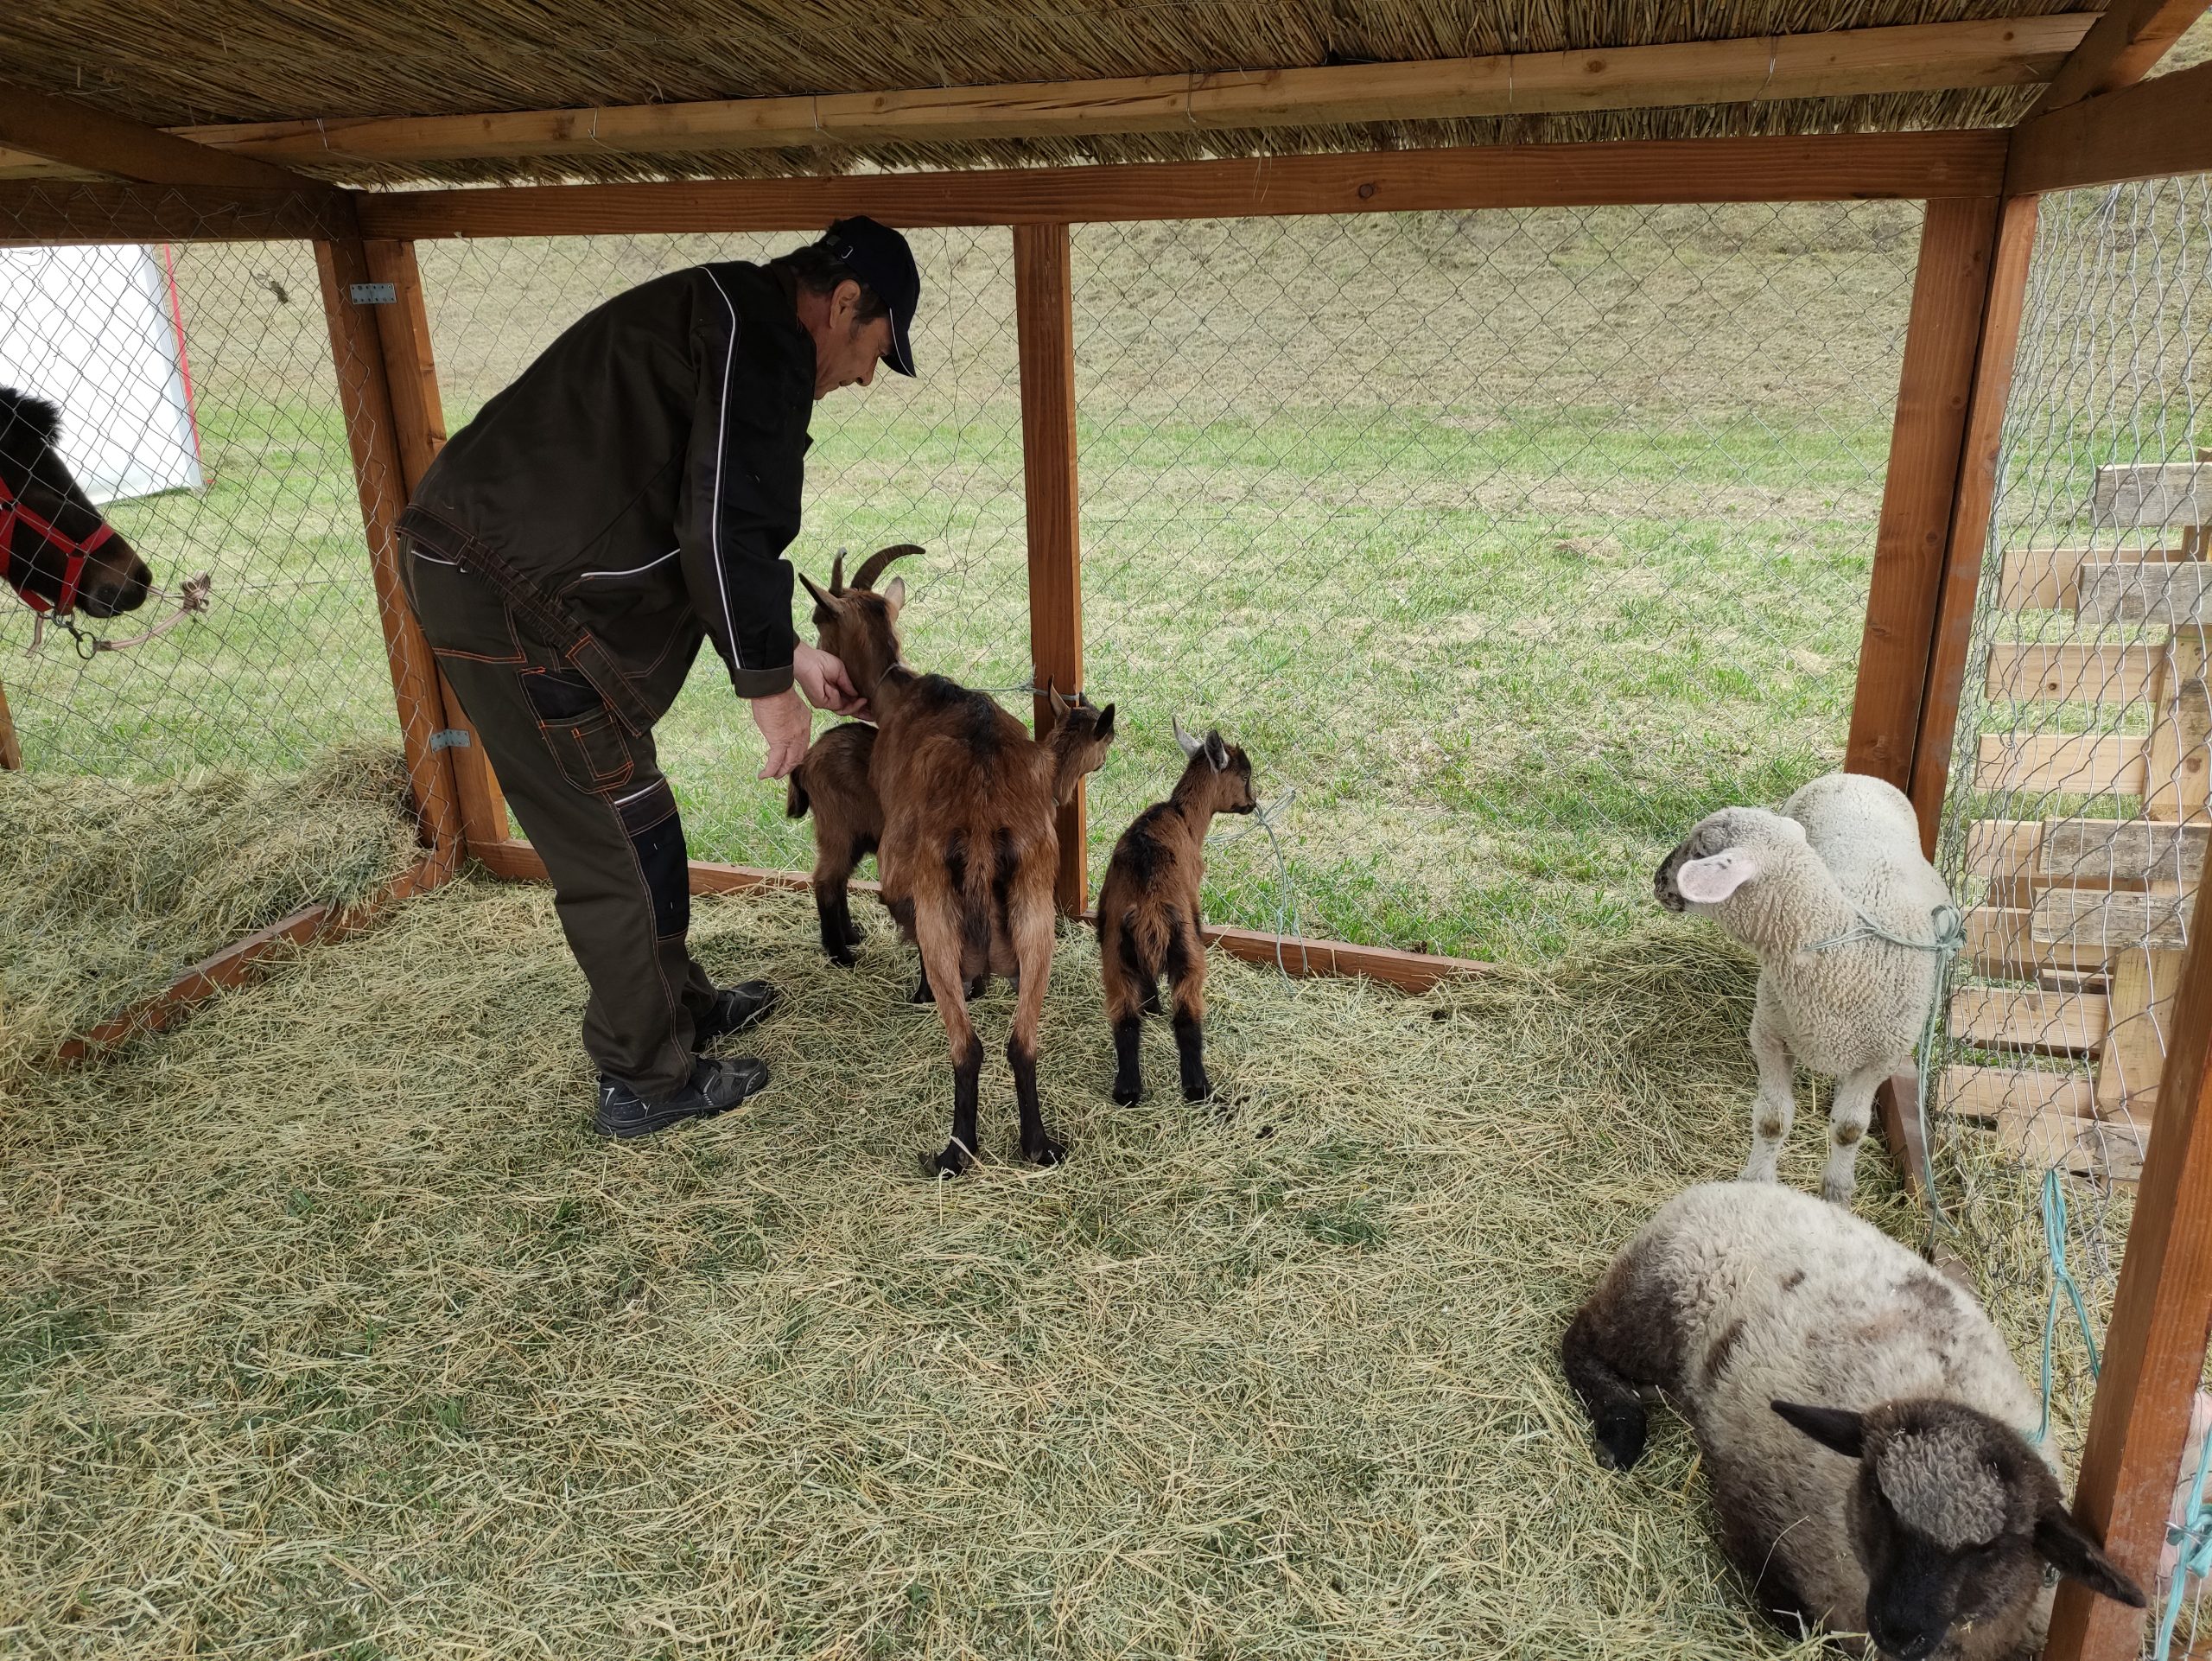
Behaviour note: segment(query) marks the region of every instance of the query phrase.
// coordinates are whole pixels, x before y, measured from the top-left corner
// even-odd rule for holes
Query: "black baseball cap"
[[[823,239],[831,252],[886,304],[891,326],[891,347],[884,360],[895,372],[912,378],[915,374],[909,332],[920,292],[918,271],[907,241],[899,232],[863,215],[837,220],[828,228]]]

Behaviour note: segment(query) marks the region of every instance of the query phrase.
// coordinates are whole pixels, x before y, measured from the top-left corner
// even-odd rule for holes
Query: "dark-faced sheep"
[[[1066,1151],[1045,1129],[1037,1086],[1037,1037],[1051,971],[1057,859],[1054,756],[994,700],[940,676],[918,674],[903,663],[895,627],[905,586],[896,578],[880,593],[836,582],[827,590],[801,576],[815,602],[813,618],[823,649],[841,659],[878,722],[868,774],[884,817],[877,855],[883,901],[919,951],[951,1052],[955,1087],[951,1136],[944,1149],[923,1161],[931,1174],[957,1174],[974,1162],[982,1047],[965,1009],[964,989],[986,973],[1018,977],[1019,991],[1007,1051],[1019,1104],[1020,1154],[1033,1163],[1055,1164]],[[871,578],[893,559],[916,550],[905,546],[880,552],[863,569]]]
[[[1135,1104],[1144,1094],[1139,1053],[1141,1015],[1160,1011],[1159,983],[1163,976],[1170,983],[1183,1092],[1187,1102],[1206,1101],[1213,1091],[1202,1060],[1205,953],[1199,909],[1204,842],[1216,813],[1254,811],[1250,761],[1240,748],[1225,743],[1217,730],[1195,740],[1176,722],[1173,731],[1187,762],[1168,800],[1148,806],[1118,839],[1101,888],[1096,911],[1102,978],[1117,1060],[1111,1096],[1118,1104]]]
[[[1661,1391],[1687,1416],[1705,1459],[1723,1546],[1762,1607],[1786,1632],[1813,1624],[1869,1635],[1875,1651],[1897,1661],[1991,1661],[2032,1648],[2049,1614],[2041,1587],[2045,1562],[2106,1595],[2139,1607],[2144,1595],[2070,1519],[2050,1458],[2026,1440],[2039,1411],[1990,1320],[1972,1297],[1870,1224],[1811,1196],[1766,1183],[1694,1187],[1662,1206],[1615,1258],[1562,1340],[1565,1374],[1592,1416],[1600,1459],[1621,1469],[1635,1465],[1645,1445],[1645,1394]]]

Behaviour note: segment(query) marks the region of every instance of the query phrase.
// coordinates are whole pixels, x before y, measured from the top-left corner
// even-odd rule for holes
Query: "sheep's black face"
[[[1678,913],[1687,910],[1688,903],[1681,894],[1676,878],[1681,867],[1690,861],[1713,856],[1732,844],[1725,810],[1700,822],[1687,838],[1667,856],[1654,875],[1654,892],[1658,903],[1668,911]]]

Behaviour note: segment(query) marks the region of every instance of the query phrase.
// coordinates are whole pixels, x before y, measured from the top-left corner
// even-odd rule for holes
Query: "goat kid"
[[[903,662],[895,626],[906,592],[897,578],[880,595],[865,586],[891,561],[918,550],[906,544],[874,555],[847,589],[835,570],[828,590],[804,577],[822,649],[841,659],[878,722],[868,772],[883,819],[876,851],[884,904],[918,948],[950,1046],[955,1085],[951,1136],[944,1149],[923,1160],[928,1174],[957,1175],[974,1163],[982,1048],[961,993],[987,973],[1019,976],[1019,993],[1007,1052],[1016,1085],[1021,1156],[1038,1164],[1058,1163],[1066,1149],[1045,1130],[1037,1086],[1037,1038],[1052,966],[1057,848],[1054,754],[991,698],[940,676],[919,674]]]
[[[1187,763],[1168,800],[1147,807],[1118,840],[1101,888],[1096,913],[1101,946],[1101,974],[1117,1060],[1111,1098],[1121,1105],[1134,1105],[1144,1096],[1139,1051],[1141,1015],[1160,1013],[1159,983],[1163,975],[1170,982],[1182,1087],[1186,1102],[1205,1102],[1214,1093],[1202,1060],[1205,951],[1200,928],[1199,893],[1204,869],[1203,843],[1217,812],[1253,813],[1250,762],[1241,748],[1225,743],[1217,729],[1200,741],[1185,732],[1177,719],[1173,729]]]
[[[865,934],[849,914],[849,881],[861,860],[876,852],[883,829],[882,811],[868,777],[876,737],[875,728],[864,722],[839,724],[816,741],[788,782],[786,813],[791,819],[813,816],[817,853],[812,879],[823,949],[832,961],[850,968]],[[1078,692],[1071,702],[1047,684],[1054,723],[1045,742],[1054,760],[1054,803],[1063,805],[1071,799],[1080,780],[1101,767],[1114,739],[1115,704],[1099,708]],[[931,1002],[933,996],[925,974],[911,996],[914,1003]],[[968,986],[971,998],[982,990],[980,979]]]

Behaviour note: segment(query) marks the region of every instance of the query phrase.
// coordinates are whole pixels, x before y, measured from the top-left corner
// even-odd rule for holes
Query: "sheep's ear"
[[[2033,1537],[2039,1553],[2064,1575],[2071,1576],[2101,1595],[2133,1607],[2145,1607],[2146,1597],[2133,1580],[2118,1569],[2063,1508],[2054,1505],[2037,1518]]]
[[[881,593],[881,596],[886,602],[893,619],[903,608],[906,592],[903,577],[893,577],[889,584]]]
[[[1073,707],[1058,691],[1055,682],[1048,680],[1047,687],[1051,708],[1056,724],[1065,721]]]
[[[1096,735],[1101,741],[1110,739],[1113,733],[1116,707],[1114,703],[1108,703],[1100,714],[1095,730]]]
[[[1858,1460],[1863,1452],[1863,1416],[1855,1411],[1773,1400],[1770,1406],[1783,1418],[1821,1444],[1846,1457]]]
[[[826,592],[802,572],[798,576],[816,603],[815,622],[819,626],[840,615],[844,608],[842,603],[833,593]]]
[[[1181,728],[1179,716],[1172,716],[1173,730],[1176,741],[1187,760],[1195,758],[1205,747],[1203,741],[1192,737]]]
[[[1217,729],[1209,732],[1204,743],[1209,761],[1217,772],[1225,771],[1229,764],[1226,745]]]
[[[1758,875],[1758,861],[1749,851],[1737,847],[1708,857],[1687,862],[1675,871],[1675,885],[1685,900],[1700,904],[1717,904],[1728,899],[1738,888]]]

